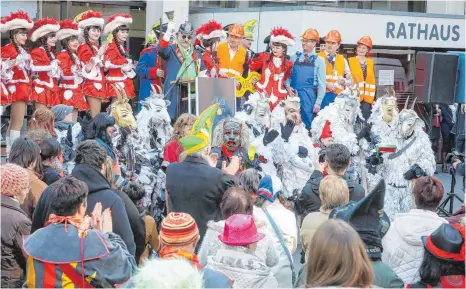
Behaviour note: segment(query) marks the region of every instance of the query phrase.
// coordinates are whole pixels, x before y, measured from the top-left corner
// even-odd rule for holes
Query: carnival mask
[[[223,143],[229,151],[233,151],[232,152],[237,150],[241,143],[241,130],[242,126],[239,122],[232,120],[228,120],[224,122],[223,127]]]
[[[391,122],[395,117],[397,113],[397,101],[395,97],[388,96],[390,97],[385,97],[383,98],[381,103],[382,115],[383,120],[387,122]]]
[[[256,105],[256,107],[254,117],[255,121],[259,124],[266,128],[270,128],[271,124],[271,114],[270,107],[267,101],[261,101],[259,100]]]
[[[359,97],[356,96],[352,94],[343,92],[343,93],[338,95],[335,100],[335,102],[339,108],[339,110],[341,113],[344,119],[349,123],[353,123],[357,115],[358,106],[359,102]]]
[[[120,127],[125,128],[135,129],[136,127],[136,121],[134,117],[132,109],[127,99],[122,99],[115,101],[111,106],[111,114],[115,119],[116,122]]]
[[[419,118],[417,114],[414,110],[408,109],[403,109],[400,113],[399,117],[400,127],[400,133],[402,137],[406,139],[410,137],[414,132],[416,125],[419,120]]]
[[[300,101],[298,97],[288,97],[288,98],[285,102],[284,110],[285,112],[285,116],[287,120],[291,120],[296,124],[301,124],[302,120],[301,121],[300,108]]]

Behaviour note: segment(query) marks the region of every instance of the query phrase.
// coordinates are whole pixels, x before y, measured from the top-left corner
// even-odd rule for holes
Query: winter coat
[[[385,288],[404,288],[404,284],[402,280],[398,276],[388,265],[380,260],[371,260],[371,264],[373,269],[374,274],[374,278],[372,284],[378,287]]]
[[[390,228],[382,240],[383,250],[382,261],[392,268],[397,275],[402,279],[405,284],[415,283],[420,280],[418,271],[423,259],[424,253],[424,247],[420,237],[429,235],[443,224],[448,222],[446,220],[438,216],[435,212],[417,209],[413,209],[406,213],[402,213],[395,215]]]
[[[198,254],[199,261],[201,265],[205,266],[207,264],[207,260],[209,256],[215,256],[218,250],[224,249],[224,245],[218,238],[219,234],[223,234],[225,222],[224,220],[218,222],[210,221],[207,224],[207,230],[200,248]],[[278,252],[277,252],[273,241],[270,237],[266,235],[265,238],[258,242],[256,252],[255,250],[255,255],[259,257],[268,267],[274,267],[278,262]],[[264,229],[258,228],[259,232],[267,234],[267,232]]]
[[[301,226],[300,233],[302,248],[303,252],[307,253],[306,252],[310,247],[311,241],[318,227],[323,223],[329,219],[330,210],[325,211],[321,210],[318,212],[314,212],[307,215],[304,219]]]
[[[94,208],[97,202],[100,202],[103,210],[110,208],[113,216],[112,220],[113,232],[119,235],[126,245],[130,253],[134,256],[136,251],[135,238],[129,220],[130,212],[126,211],[125,206],[126,202],[114,191],[110,188],[110,184],[107,180],[98,170],[91,166],[86,164],[77,164],[73,170],[72,175],[87,184],[89,191],[87,201],[87,209],[86,214],[89,215]],[[40,199],[32,220],[31,234],[43,227],[48,220],[50,214],[54,213],[51,207],[51,203],[53,195],[50,187],[45,190]],[[136,208],[137,219],[141,220],[143,228],[144,229],[143,221],[140,218]],[[142,240],[143,242],[145,233],[142,233]]]
[[[33,170],[29,169],[25,169],[28,171],[31,189],[21,207],[31,220],[34,211],[43,192],[47,187],[47,184],[40,180]]]
[[[144,215],[143,218],[145,225],[145,229],[146,233],[145,238],[145,249],[138,262],[140,266],[143,265],[150,255],[150,250],[158,251],[160,246],[159,237],[159,235],[157,229],[157,225],[153,217],[148,215]]]
[[[183,212],[191,215],[197,223],[201,239],[198,245],[198,249],[207,230],[207,222],[212,220],[217,221],[221,220],[220,205],[224,192],[230,187],[235,184],[235,179],[230,175],[224,173],[220,170],[210,166],[206,160],[201,157],[193,156],[188,156],[183,162],[173,163],[168,166],[166,172],[166,186],[168,193],[168,202],[169,212]]]
[[[310,213],[319,211],[321,203],[320,199],[319,190],[320,183],[324,177],[321,171],[315,169],[307,183],[303,189],[301,194],[298,198],[296,202],[296,207],[297,213],[303,217]],[[343,176],[339,176],[346,181],[348,186],[349,192],[350,201],[358,201],[364,197],[365,193],[364,189],[361,185],[356,183],[352,180],[346,174]]]
[[[2,195],[1,198],[1,288],[19,288],[22,284],[22,278],[26,270],[26,256],[22,249],[22,236],[30,234],[31,222],[27,215],[20,207],[18,202],[12,198]]]
[[[215,256],[209,256],[208,259],[206,268],[212,269],[224,274],[231,279],[234,280],[233,288],[277,288],[278,284],[271,270],[259,257],[255,255],[253,251],[241,246],[236,247],[226,246],[225,244],[225,249],[218,250]]]
[[[44,167],[44,169],[42,177],[42,181],[46,183],[47,185],[51,185],[53,183],[57,181],[61,178],[57,170],[54,169],[50,167]]]

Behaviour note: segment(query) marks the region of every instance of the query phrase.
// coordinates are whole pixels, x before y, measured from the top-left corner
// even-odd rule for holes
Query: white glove
[[[167,30],[163,37],[164,41],[169,42],[171,38],[175,33],[176,23],[172,21],[170,21],[167,25]]]

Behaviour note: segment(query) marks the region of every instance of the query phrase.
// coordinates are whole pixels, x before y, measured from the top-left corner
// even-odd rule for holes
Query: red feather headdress
[[[60,25],[59,24],[55,19],[49,18],[42,18],[34,23],[34,25],[30,32],[30,37],[31,41],[35,41],[41,37],[49,33],[56,32],[60,29]]]
[[[105,27],[103,32],[104,34],[108,34],[114,31],[119,26],[131,24],[133,20],[131,14],[126,14],[119,13],[112,15],[108,18],[107,23]]]
[[[20,11],[10,13],[10,15],[3,17],[1,20],[2,27],[1,28],[1,33],[4,33],[14,29],[21,29],[19,28],[29,29],[33,28],[34,23],[33,22],[30,18],[27,13],[21,10],[18,10]]]
[[[284,44],[288,46],[293,46],[295,43],[294,38],[290,32],[288,30],[281,27],[276,27],[272,29],[271,34],[270,42],[280,43]]]

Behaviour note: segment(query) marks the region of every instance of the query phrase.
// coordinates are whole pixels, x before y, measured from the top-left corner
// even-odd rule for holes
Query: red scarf
[[[221,151],[222,149],[222,154],[229,159],[234,156],[234,152],[227,150],[229,149],[225,146],[227,145],[222,145]]]
[[[182,258],[192,262],[197,269],[201,269],[203,267],[199,262],[198,256],[196,254],[187,252],[183,250],[173,247],[169,246],[165,246],[160,250],[159,255],[161,259],[178,258]]]

